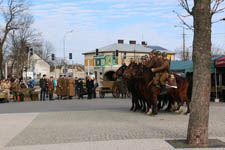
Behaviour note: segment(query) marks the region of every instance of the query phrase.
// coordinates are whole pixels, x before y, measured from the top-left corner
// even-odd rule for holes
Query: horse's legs
[[[178,104],[178,108],[176,112],[178,114],[182,113],[183,111],[183,105],[184,101],[182,96],[180,96],[180,102]]]
[[[144,99],[142,99],[142,104],[143,102],[142,107],[142,112],[146,112],[146,104]]]
[[[131,106],[130,111],[133,111],[135,106],[133,105],[135,105],[134,98],[132,95],[132,108]]]
[[[134,104],[135,106],[133,110],[134,112],[139,109],[140,109],[140,107],[139,100],[137,96],[135,96],[134,99]]]
[[[158,109],[157,98],[157,94],[153,94],[153,100],[152,98],[153,102],[153,115],[156,115],[158,113]]]
[[[186,116],[189,112],[190,114],[190,101],[186,96],[185,102],[186,100],[187,110],[185,113]]]
[[[146,99],[147,108],[146,109],[146,114],[148,115],[152,115],[152,105],[151,98],[147,98],[149,99]]]
[[[162,109],[163,108],[162,103],[162,98],[161,96],[158,100],[158,110]]]

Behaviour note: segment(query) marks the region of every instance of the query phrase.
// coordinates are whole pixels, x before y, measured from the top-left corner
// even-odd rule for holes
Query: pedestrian
[[[93,79],[94,86],[93,89],[93,98],[96,98],[96,88],[98,87],[98,83],[96,79],[94,77]]]
[[[10,102],[10,97],[11,99],[10,92],[11,84],[9,80],[7,79],[2,83],[2,87],[3,91],[7,94],[7,97],[6,102]]]
[[[33,100],[32,95],[32,93],[34,89],[33,90],[34,86],[34,80],[30,77],[29,76],[27,83],[28,88],[30,88],[29,91],[29,93],[31,101]]]
[[[18,79],[14,79],[12,82],[11,87],[13,96],[14,102],[19,102],[20,100],[20,88]]]
[[[49,96],[48,83],[49,79],[46,74],[46,77],[45,77],[47,81],[46,96],[47,99]]]
[[[92,94],[94,86],[94,83],[90,76],[89,75],[86,82],[86,86],[88,94],[88,99],[92,99]]]
[[[47,81],[45,73],[42,78],[40,80],[40,86],[41,90],[40,97],[40,101],[45,101],[45,98],[47,90]]]
[[[75,97],[78,93],[78,77],[75,77]]]
[[[54,89],[54,85],[53,78],[52,75],[48,81],[48,86],[49,100],[52,101],[53,99]]]
[[[27,88],[27,86],[23,79],[21,78],[19,83],[20,89],[20,101],[24,101],[24,95],[22,91],[23,91],[23,89]]]
[[[68,89],[67,88],[68,92],[68,95],[69,99],[72,99],[73,96],[75,96],[75,82],[72,77],[73,76],[69,76],[68,83],[68,87],[67,85]]]
[[[67,78],[65,74],[64,77],[62,79],[62,97],[65,97],[62,99],[66,100],[67,98],[67,86],[68,88]]]
[[[61,74],[57,81],[56,91],[57,97],[58,95],[58,100],[61,99],[62,99],[62,87],[63,89],[62,80],[62,76]]]
[[[30,76],[27,83],[28,88],[33,88],[34,86],[34,81]]]
[[[78,99],[81,99],[79,98],[83,99],[83,91],[84,93],[83,89],[84,91],[83,86],[83,81],[80,79],[78,79],[77,86],[77,91]]]

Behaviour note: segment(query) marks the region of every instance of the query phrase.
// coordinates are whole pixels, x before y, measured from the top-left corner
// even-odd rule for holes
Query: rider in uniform
[[[149,58],[150,58],[149,61],[146,62],[146,66],[149,68],[155,67],[159,66],[160,61],[159,60],[159,56],[161,55],[160,51],[153,50],[150,55]]]
[[[160,81],[161,89],[161,94],[165,94],[166,92],[166,79],[168,78],[169,74],[169,70],[170,64],[167,58],[167,53],[163,52],[165,53],[162,53],[162,63],[160,67],[152,68],[152,72],[158,72],[158,74],[157,79],[154,80],[153,78],[153,84],[156,86],[158,86],[159,81]]]

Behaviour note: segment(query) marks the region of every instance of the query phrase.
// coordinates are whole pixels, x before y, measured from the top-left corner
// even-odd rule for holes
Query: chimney
[[[147,46],[147,42],[146,41],[142,41],[142,43],[140,43],[144,46]]]
[[[136,41],[131,40],[130,39],[129,44],[136,44]]]
[[[124,40],[118,40],[118,44],[124,44]]]

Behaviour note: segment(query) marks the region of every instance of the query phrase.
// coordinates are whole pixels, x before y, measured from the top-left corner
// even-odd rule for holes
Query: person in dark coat
[[[47,83],[48,85],[45,73],[42,78],[40,80],[40,86],[41,90],[40,97],[40,101],[45,101],[45,98],[47,90]]]
[[[83,99],[83,91],[84,93],[83,85],[83,81],[79,79],[78,78],[77,85],[77,91],[78,99],[81,99],[79,98]]]
[[[96,98],[96,88],[98,87],[98,83],[96,79],[94,77],[93,81],[94,85],[93,90],[93,98]]]
[[[78,79],[79,78],[75,77],[75,97],[78,93]]]
[[[90,76],[89,75],[86,82],[86,86],[88,94],[88,99],[92,99],[92,94],[94,86],[94,83]]]

